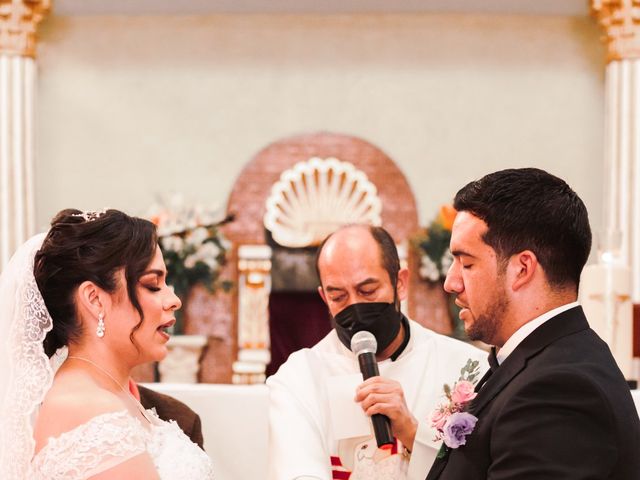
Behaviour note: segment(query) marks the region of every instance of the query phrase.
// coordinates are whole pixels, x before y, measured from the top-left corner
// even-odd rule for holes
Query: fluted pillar
[[[607,48],[607,63],[605,79],[605,128],[603,225],[597,230],[598,264],[586,269],[581,292],[582,300],[593,327],[610,346],[619,365],[627,378],[638,378],[637,363],[635,372],[632,362],[632,303],[640,303],[640,0],[591,0],[592,12],[602,27]]]
[[[0,0],[0,271],[5,266],[15,249],[35,232],[34,159],[34,102],[36,71],[35,58],[36,36],[36,27],[50,8],[51,0]]]
[[[604,30],[607,53],[605,109],[605,172],[604,235],[614,238],[618,237],[620,262],[631,268],[632,274],[631,296],[635,303],[640,303],[640,0],[592,0],[592,10]]]

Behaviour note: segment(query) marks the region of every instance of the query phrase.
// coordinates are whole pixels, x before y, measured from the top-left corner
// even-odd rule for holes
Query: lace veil
[[[52,321],[36,283],[33,273],[34,258],[46,235],[40,234],[33,237],[20,247],[0,275],[0,375],[0,480],[25,480],[34,451],[33,426],[32,422],[38,407],[52,383],[54,371],[52,364],[44,352],[43,341],[48,331],[52,330]]]

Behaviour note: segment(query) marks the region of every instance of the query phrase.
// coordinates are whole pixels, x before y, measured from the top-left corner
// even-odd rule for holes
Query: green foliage
[[[461,376],[459,377],[459,381],[465,380],[475,384],[479,378],[480,371],[479,366],[479,362],[476,360],[468,359],[466,364],[461,370]]]
[[[432,283],[443,282],[453,261],[449,246],[452,234],[451,230],[456,214],[455,210],[449,205],[443,205],[435,219],[419,234],[413,238],[413,244],[421,255],[420,278]],[[462,340],[468,340],[463,323],[459,318],[459,308],[455,303],[455,295],[448,295],[447,305],[452,323],[452,331],[451,336]]]
[[[451,388],[448,384],[444,384],[443,389],[446,396],[446,397],[450,399],[451,397]]]
[[[448,265],[443,263],[443,259],[449,252],[449,245],[451,238],[451,231],[446,229],[437,221],[433,221],[427,229],[423,238],[418,245],[424,255],[426,255],[434,262],[442,278],[447,273],[442,270],[445,265],[448,269]]]
[[[450,253],[449,246],[451,238],[451,230],[452,216],[455,217],[455,212],[448,206],[443,206],[440,210],[439,215],[429,225],[429,226],[413,239],[413,243],[421,254],[421,259],[420,276],[424,279],[433,282],[444,280],[452,261],[452,257]]]

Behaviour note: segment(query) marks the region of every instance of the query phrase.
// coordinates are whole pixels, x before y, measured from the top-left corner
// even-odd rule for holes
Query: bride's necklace
[[[129,390],[125,388],[107,371],[94,362],[88,359],[79,356],[69,355],[66,359],[74,359],[83,361],[92,365],[100,371],[109,377],[125,394],[133,400],[136,406],[144,418],[150,423],[152,423],[147,414],[144,408],[136,398],[132,394]]]

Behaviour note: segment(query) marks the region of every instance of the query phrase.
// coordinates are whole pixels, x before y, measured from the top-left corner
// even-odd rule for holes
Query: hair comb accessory
[[[96,220],[106,213],[107,209],[103,208],[102,210],[96,211],[87,211],[82,213],[74,214],[71,216],[78,217],[82,217],[85,221],[90,222]]]

